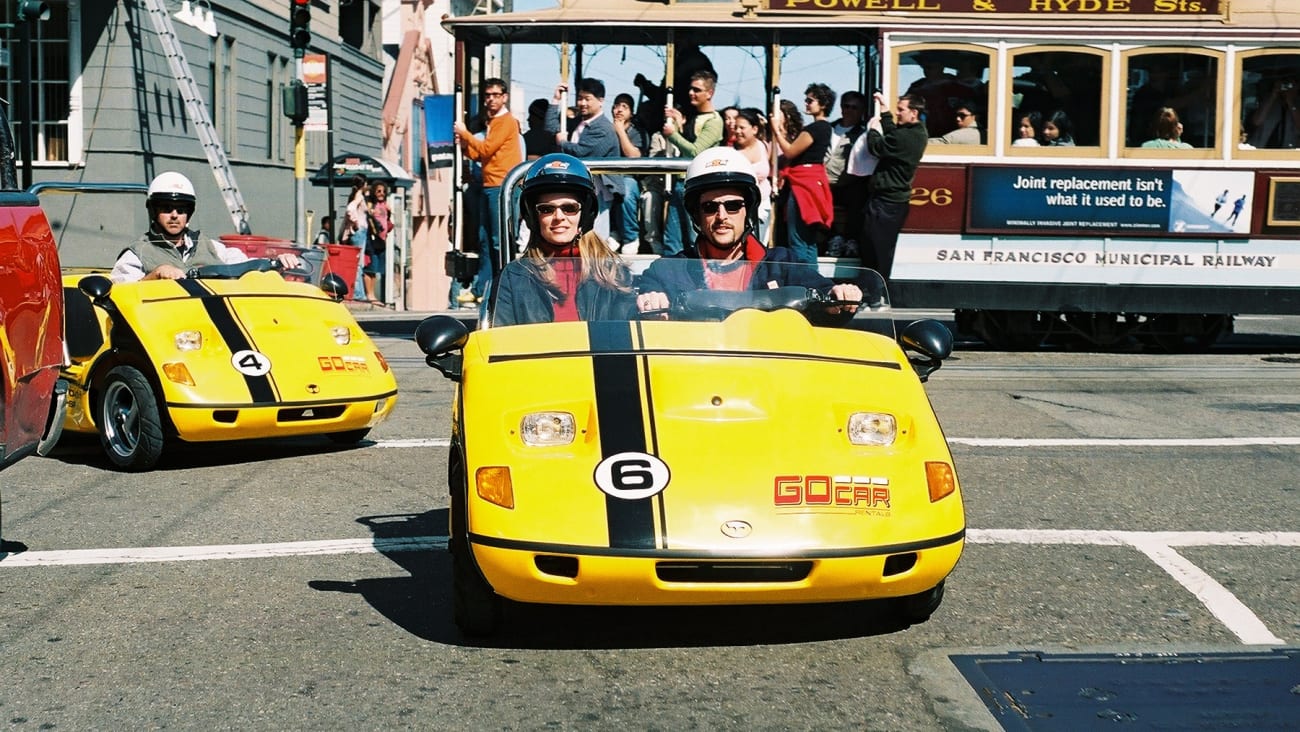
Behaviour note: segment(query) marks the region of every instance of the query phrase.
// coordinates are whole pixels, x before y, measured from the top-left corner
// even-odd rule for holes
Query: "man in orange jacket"
[[[453,129],[466,156],[482,166],[482,191],[478,199],[479,219],[480,267],[470,292],[478,299],[489,294],[492,280],[500,273],[500,234],[497,213],[502,184],[509,171],[523,161],[522,132],[519,122],[509,113],[506,83],[501,78],[488,78],[483,84],[483,102],[486,131],[484,138],[480,139],[470,132],[461,120],[454,122]]]

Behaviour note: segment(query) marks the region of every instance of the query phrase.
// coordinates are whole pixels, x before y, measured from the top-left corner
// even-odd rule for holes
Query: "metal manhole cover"
[[[1027,652],[980,655],[952,655],[951,660],[1005,730],[1065,730],[1094,729],[1111,724],[1146,729],[1213,729],[1296,730],[1300,714],[1300,648],[1252,652],[1226,653],[1054,654]]]

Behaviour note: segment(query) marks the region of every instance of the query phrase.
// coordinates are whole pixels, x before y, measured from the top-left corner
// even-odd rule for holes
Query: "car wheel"
[[[101,443],[111,462],[118,468],[131,471],[141,471],[151,469],[162,455],[164,444],[163,427],[153,390],[145,376],[136,368],[129,366],[118,366],[107,373],[99,402],[98,420]]]
[[[473,560],[468,538],[466,507],[468,485],[462,449],[458,441],[453,441],[449,454],[448,469],[448,481],[450,496],[449,550],[452,556],[453,574],[453,620],[465,636],[485,636],[494,634],[503,619],[504,603],[482,576]]]
[[[491,635],[497,631],[503,619],[504,607],[503,599],[497,595],[483,578],[470,555],[468,544],[464,542],[453,554],[453,619],[460,631],[467,636],[478,637]]]
[[[898,598],[894,602],[894,611],[896,616],[909,624],[921,623],[927,621],[940,605],[944,596],[945,582],[941,581],[938,585],[924,592]]]
[[[371,428],[364,428],[353,430],[340,432],[328,433],[327,436],[333,443],[348,445],[357,444],[369,434]]]

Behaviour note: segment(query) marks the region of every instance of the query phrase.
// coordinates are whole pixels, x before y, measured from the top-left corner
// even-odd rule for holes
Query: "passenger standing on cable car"
[[[482,165],[482,191],[478,199],[480,229],[485,235],[486,241],[480,243],[480,266],[472,288],[476,297],[484,297],[497,272],[501,242],[497,212],[503,183],[508,172],[524,160],[524,151],[520,142],[522,134],[520,124],[511,114],[507,106],[509,100],[505,80],[490,77],[483,82],[483,102],[486,133],[482,140],[477,139],[462,121],[457,120],[452,127],[467,158]]]
[[[908,93],[898,99],[895,110],[891,113],[882,94],[876,92],[873,97],[879,113],[879,131],[872,124],[867,133],[867,150],[879,160],[870,181],[870,192],[866,208],[859,251],[864,266],[875,270],[888,281],[891,273],[898,237],[909,212],[913,179],[928,142],[928,133],[920,118],[926,109],[924,98]]]
[[[830,229],[833,223],[833,199],[824,163],[832,143],[833,129],[827,118],[835,103],[836,93],[824,84],[811,84],[805,90],[805,108],[813,120],[791,141],[787,141],[781,113],[774,109],[771,118],[773,139],[787,162],[782,171],[783,205],[779,204],[783,216],[788,245],[796,262],[815,263],[818,256],[818,233]]]

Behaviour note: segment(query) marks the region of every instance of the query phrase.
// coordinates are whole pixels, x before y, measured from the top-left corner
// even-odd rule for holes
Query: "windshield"
[[[828,260],[815,265],[787,261],[785,249],[774,249],[761,260],[732,262],[681,257],[661,258],[635,258],[622,264],[620,274],[622,286],[603,283],[590,276],[579,281],[572,296],[561,299],[557,294],[566,278],[554,268],[548,273],[527,259],[511,262],[491,301],[485,327],[499,327],[574,320],[719,321],[740,310],[791,310],[803,314],[812,325],[822,327],[850,327],[892,334],[888,295],[884,281],[877,272]]]

